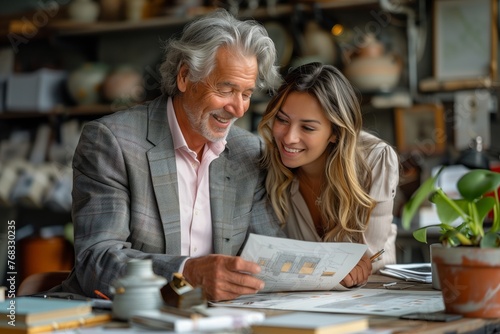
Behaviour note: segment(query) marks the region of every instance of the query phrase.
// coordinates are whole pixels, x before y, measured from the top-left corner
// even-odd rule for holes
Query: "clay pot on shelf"
[[[100,19],[104,21],[117,21],[123,19],[124,4],[124,0],[100,0]]]
[[[345,75],[355,87],[362,91],[373,92],[384,92],[391,91],[397,84],[401,75],[402,65],[401,59],[395,55],[389,53],[385,53],[385,49],[382,43],[377,40],[373,34],[367,34],[363,44],[358,50],[350,59],[349,63],[345,66],[344,71]]]
[[[318,60],[326,64],[334,64],[337,58],[337,52],[336,48],[335,43],[330,33],[320,27],[318,23],[314,21],[309,21],[305,27],[304,35],[303,56],[308,57],[317,57]]]
[[[101,101],[101,88],[108,72],[108,66],[98,63],[87,63],[79,68],[71,72],[68,79],[67,86],[70,95],[78,105],[87,105],[96,104]]]
[[[112,71],[105,79],[103,83],[102,90],[103,97],[107,102],[118,103],[123,103],[125,104],[139,102],[143,99],[145,92],[143,78],[140,72],[137,71],[131,67],[127,66],[122,66]]]
[[[73,0],[68,7],[68,12],[70,19],[80,22],[95,22],[99,16],[100,8],[98,4],[92,0]]]
[[[125,0],[125,16],[128,21],[139,21],[143,19],[144,17],[144,11],[146,3],[146,1],[144,0]]]

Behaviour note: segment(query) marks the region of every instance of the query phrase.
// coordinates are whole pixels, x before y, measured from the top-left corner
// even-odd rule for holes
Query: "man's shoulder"
[[[125,122],[129,122],[137,120],[143,118],[147,118],[147,103],[143,104],[140,104],[129,107],[125,109],[121,109],[97,119],[95,121],[105,124],[113,124]]]
[[[225,147],[234,148],[246,147],[246,150],[256,150],[260,151],[262,145],[262,141],[260,137],[253,133],[249,131],[238,126],[234,125],[229,132],[226,139],[227,143]]]
[[[159,111],[162,107],[166,108],[167,107],[162,105],[163,101],[160,97],[153,100],[134,105],[127,108],[118,110],[108,115],[96,119],[86,124],[90,127],[95,126],[99,127],[104,126],[114,133],[117,134],[122,132],[126,135],[142,134],[147,132],[148,125],[150,118],[160,118],[154,121],[166,122],[166,111],[163,116]]]
[[[258,144],[260,140],[260,137],[259,137],[255,134],[247,130],[236,125],[233,125],[230,130],[226,139],[228,143],[232,141],[246,141]]]

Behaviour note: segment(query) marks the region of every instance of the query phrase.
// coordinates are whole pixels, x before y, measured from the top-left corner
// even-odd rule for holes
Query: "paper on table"
[[[392,316],[398,316],[414,312],[422,312],[431,313],[445,310],[441,291],[422,291],[402,290],[368,289],[363,288],[351,291],[326,291],[261,293],[253,295],[242,296],[233,300],[210,304],[214,306],[236,307],[315,312],[340,313]]]
[[[380,273],[384,275],[402,279],[409,281],[419,282],[426,283],[432,283],[431,263],[414,263],[412,264],[397,264],[387,265],[382,269],[380,269]]]
[[[338,283],[355,267],[368,247],[364,244],[348,243],[339,243],[313,242],[282,238],[278,238],[254,234],[250,235],[240,256],[244,259],[258,263],[263,271],[255,276],[265,282],[265,287],[261,292],[328,290],[348,290]]]

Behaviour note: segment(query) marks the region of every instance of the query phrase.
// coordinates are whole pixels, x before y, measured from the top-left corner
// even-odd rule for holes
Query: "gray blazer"
[[[110,295],[109,286],[115,279],[124,275],[127,261],[132,258],[152,258],[154,272],[170,280],[186,257],[180,255],[180,216],[176,164],[172,138],[167,119],[166,107],[167,97],[162,96],[150,102],[85,124],[73,160],[73,203],[72,216],[74,225],[76,263],[70,276],[62,285],[63,291],[93,296],[95,288]],[[228,134],[226,149],[210,164],[210,193],[214,252],[220,254],[237,255],[250,232],[260,234],[284,237],[277,220],[267,201],[263,182],[265,173],[257,167],[263,144],[258,137],[234,125]]]

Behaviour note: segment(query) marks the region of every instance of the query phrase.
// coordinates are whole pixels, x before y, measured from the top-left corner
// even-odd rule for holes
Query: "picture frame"
[[[458,84],[462,81],[467,84],[472,81],[483,82],[490,82],[496,80],[497,74],[498,5],[497,0],[435,0],[433,9],[434,29],[433,41],[434,78],[440,81],[453,81]]]
[[[432,156],[445,152],[447,139],[445,124],[444,108],[442,104],[419,104],[411,107],[403,108],[394,108],[396,147],[399,153],[417,153]]]

